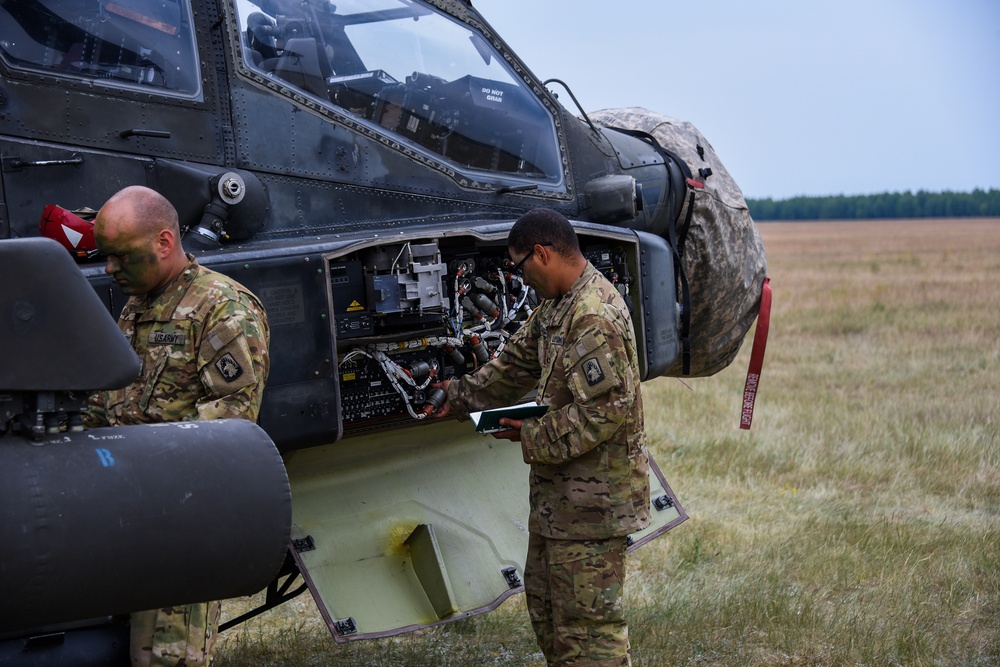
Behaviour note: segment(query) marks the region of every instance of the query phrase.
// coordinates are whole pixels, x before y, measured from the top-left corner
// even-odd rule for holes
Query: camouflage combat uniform
[[[530,466],[529,546],[524,576],[528,608],[539,643],[550,665],[610,667],[629,664],[627,629],[622,609],[626,536],[649,525],[648,455],[645,447],[640,382],[634,332],[626,304],[615,288],[590,263],[568,293],[557,299],[545,300],[511,339],[500,356],[476,372],[452,382],[448,393],[453,412],[461,418],[473,411],[510,404],[537,385],[537,402],[551,406],[544,417],[524,421],[521,432],[522,457]]]
[[[92,396],[84,422],[90,427],[242,417],[256,422],[269,368],[269,330],[264,308],[256,297],[242,285],[201,265],[189,254],[190,265],[161,294],[150,300],[147,296],[132,296],[119,316],[119,326],[143,363],[139,378],[125,389],[99,392]],[[133,613],[131,619],[131,646],[133,666],[208,665],[216,638],[220,609],[218,601]]]

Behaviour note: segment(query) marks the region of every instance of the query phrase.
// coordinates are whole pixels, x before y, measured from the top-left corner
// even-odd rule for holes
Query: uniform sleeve
[[[243,418],[256,422],[269,369],[269,328],[263,307],[254,296],[241,293],[241,298],[222,301],[211,312],[204,324],[197,360],[200,378],[206,394],[196,405],[199,420],[230,418]]]
[[[84,426],[88,428],[106,427],[111,425],[111,416],[109,408],[110,391],[106,390],[99,390],[92,393],[89,397],[87,406],[82,414]],[[119,316],[117,325],[127,339],[131,341],[134,329],[135,309],[137,301],[136,297],[129,297]]]
[[[635,398],[638,379],[631,352],[618,319],[591,314],[582,317],[574,324],[563,350],[563,360],[571,401],[538,419],[526,420],[522,428],[522,448],[525,462],[555,465],[579,457],[610,438],[624,423]]]
[[[449,401],[454,414],[460,419],[466,419],[469,413],[481,410],[507,406],[517,401],[536,385],[540,375],[537,344],[536,318],[532,317],[511,337],[500,355],[473,373],[464,376],[451,383],[449,390]]]
[[[103,427],[109,425],[105,403],[106,392],[98,391],[90,395],[87,406],[82,415],[85,428],[92,428]]]

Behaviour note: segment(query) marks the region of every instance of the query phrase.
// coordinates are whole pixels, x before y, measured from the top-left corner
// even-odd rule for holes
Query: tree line
[[[776,200],[770,198],[746,200],[752,217],[757,221],[880,219],[903,218],[990,217],[1000,216],[1000,189],[983,190],[978,188],[970,192],[929,192],[925,191],[863,195],[805,196]]]

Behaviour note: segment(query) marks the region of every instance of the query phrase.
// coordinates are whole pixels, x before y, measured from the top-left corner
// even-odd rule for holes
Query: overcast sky
[[[473,4],[538,77],[565,80],[586,111],[613,107],[640,106],[692,122],[705,135],[748,198],[911,191],[970,191],[975,188],[1000,188],[1000,0],[729,0],[689,2],[674,0],[473,0]],[[570,110],[573,103],[558,85],[551,87]]]

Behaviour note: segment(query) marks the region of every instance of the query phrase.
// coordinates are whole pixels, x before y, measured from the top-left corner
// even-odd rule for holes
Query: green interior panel
[[[674,494],[655,461],[650,457],[650,476],[651,522],[648,527],[630,536],[631,543],[628,551],[639,547],[675,527],[688,518],[686,513]]]
[[[517,444],[477,434],[470,423],[450,420],[350,438],[332,444],[288,453],[285,458],[293,496],[293,539],[312,543],[294,556],[337,642],[385,636],[492,610],[511,594],[520,592],[527,541],[528,470]],[[668,497],[663,510],[654,510],[654,525],[634,537],[637,546],[684,520],[686,516],[657,470],[651,477],[654,498]]]

